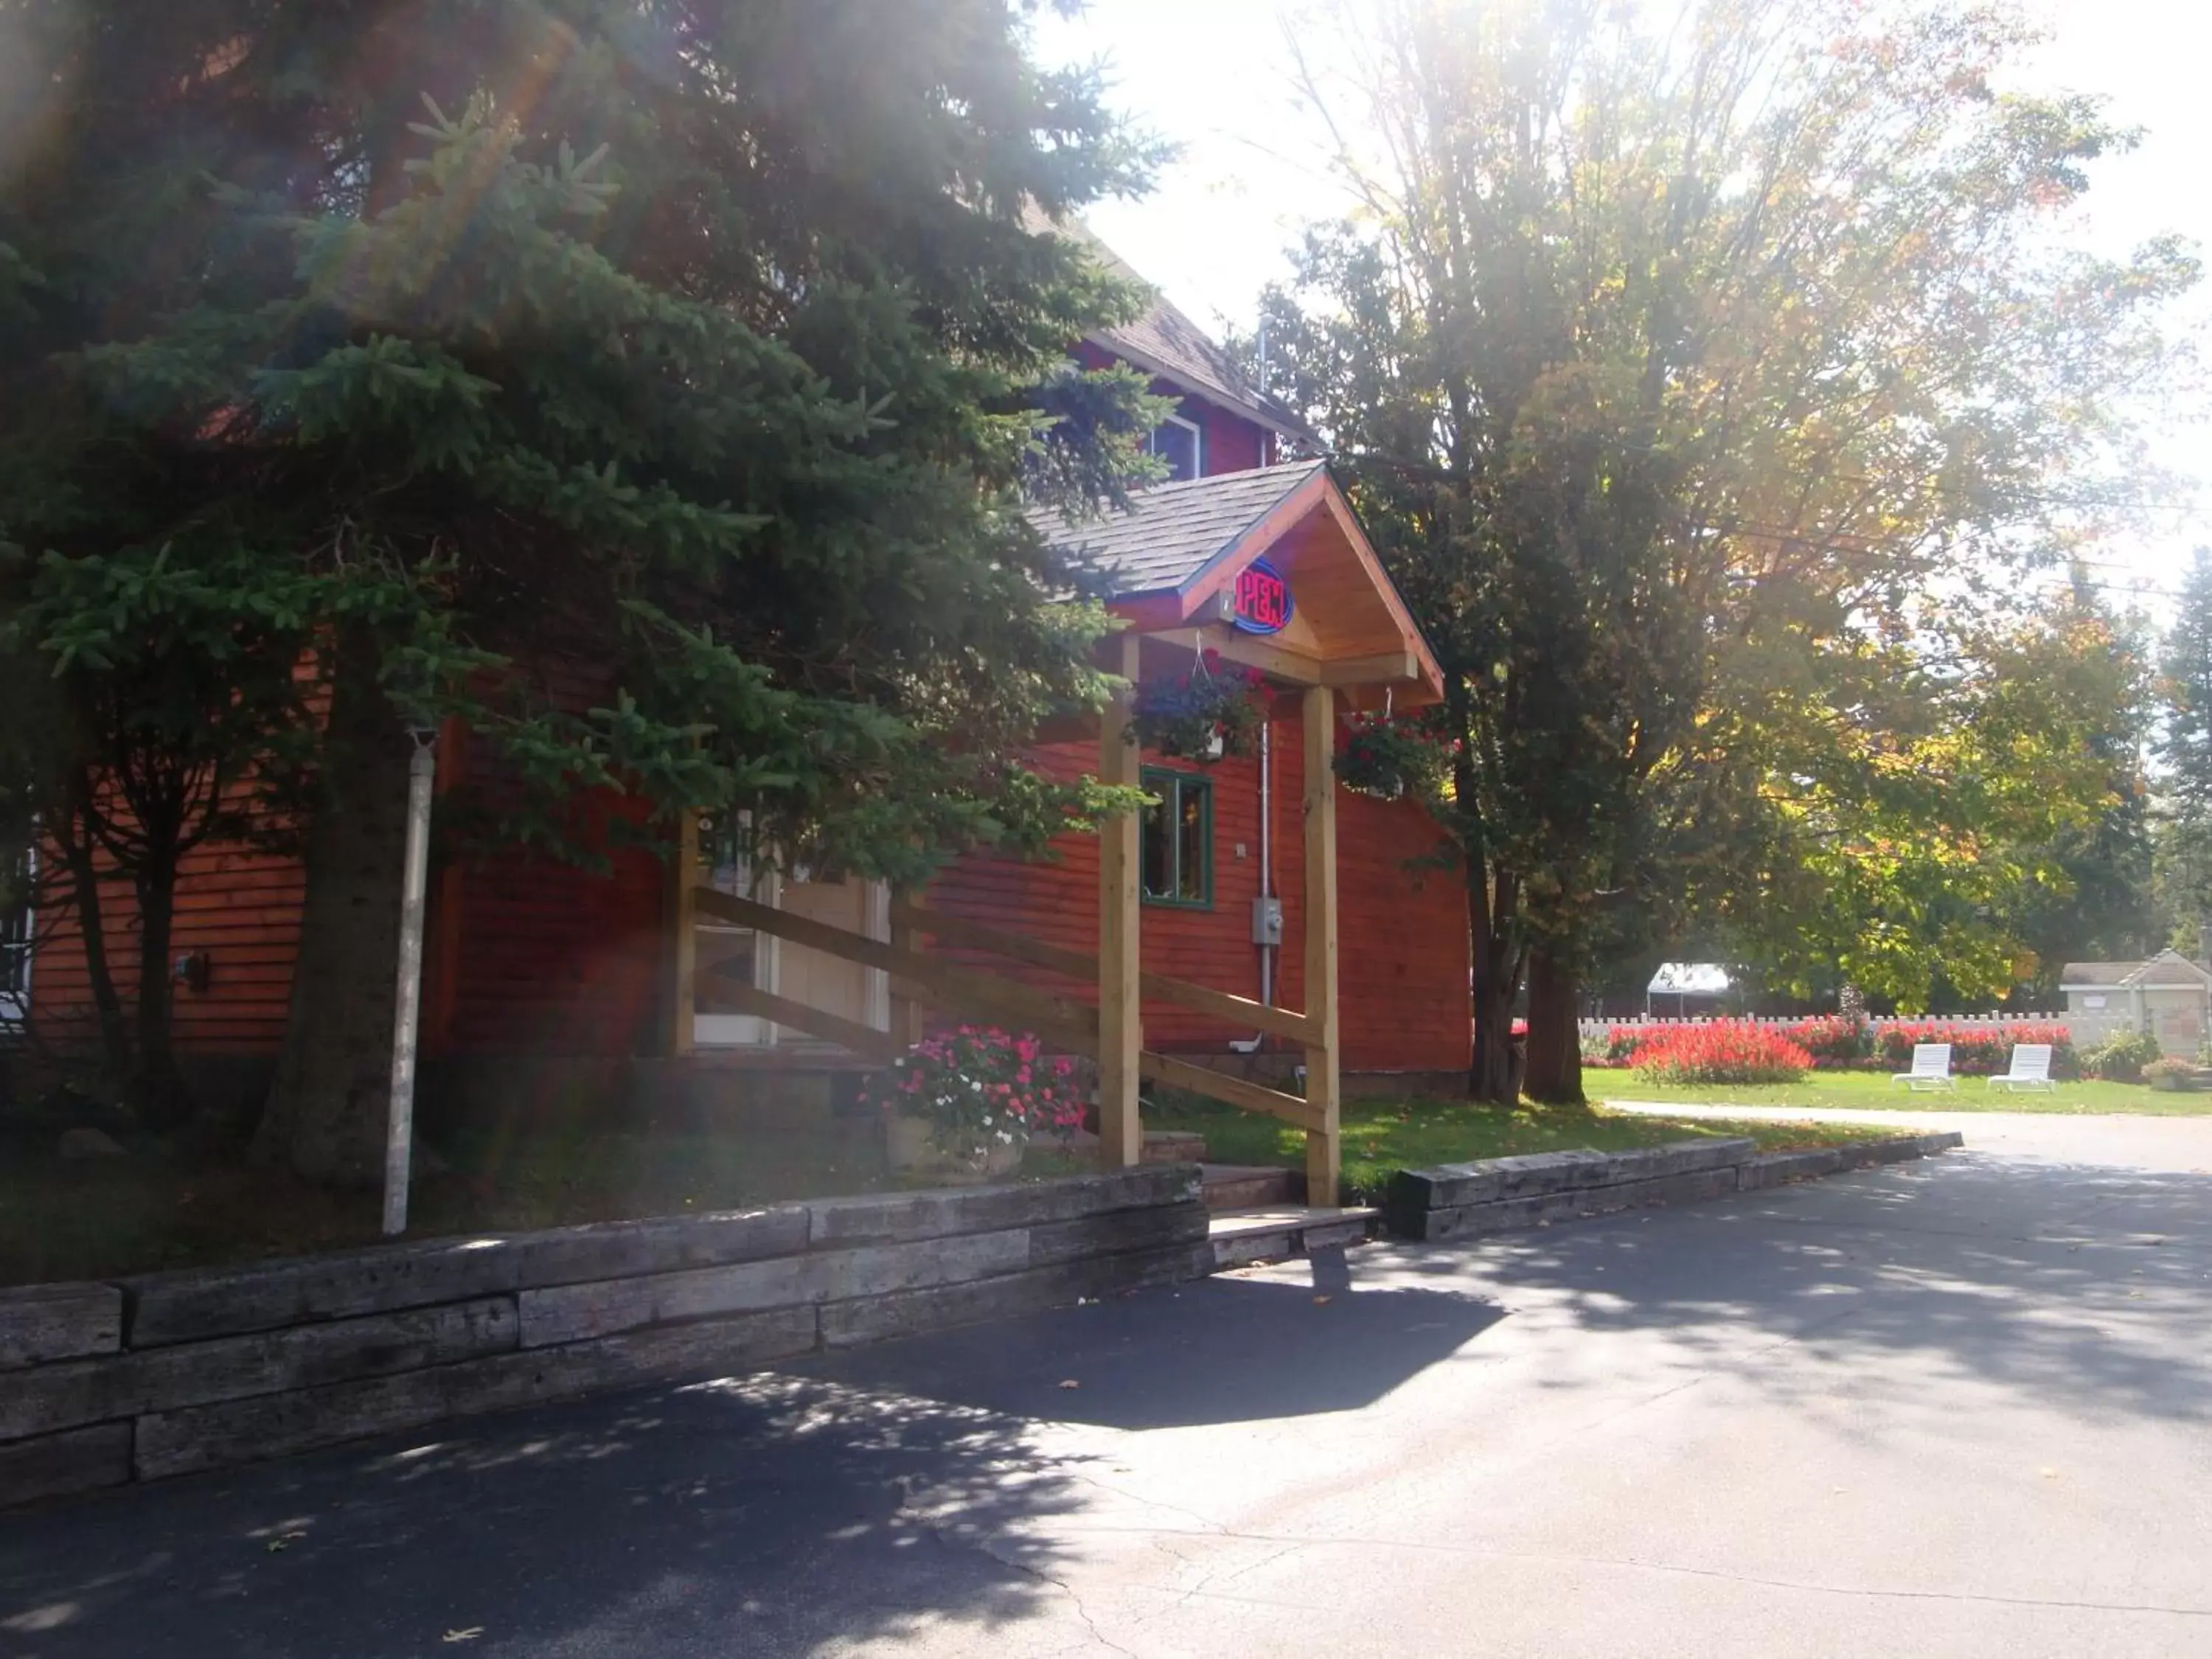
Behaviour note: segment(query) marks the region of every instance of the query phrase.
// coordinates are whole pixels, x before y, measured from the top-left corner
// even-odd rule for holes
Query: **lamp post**
[[[384,1190],[383,1232],[387,1237],[404,1232],[407,1222],[413,1110],[425,925],[428,844],[435,771],[434,732],[428,727],[410,726],[415,746],[410,760]]]

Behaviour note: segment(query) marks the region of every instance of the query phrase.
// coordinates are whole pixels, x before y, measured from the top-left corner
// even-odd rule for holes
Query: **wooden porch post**
[[[918,1000],[902,994],[898,979],[891,981],[890,1034],[903,1048],[919,1043],[924,1036],[927,1009]],[[892,923],[890,932],[890,943],[896,949],[918,953],[924,949],[919,931],[896,920],[904,907],[918,902],[918,895],[912,890],[900,887],[892,892]]]
[[[1099,1123],[1103,1161],[1108,1167],[1136,1166],[1141,1160],[1142,1138],[1139,1104],[1139,1056],[1142,1048],[1140,980],[1140,908],[1141,817],[1133,810],[1110,816],[1100,824],[1099,999]],[[1119,672],[1129,684],[1114,696],[1101,716],[1100,780],[1108,786],[1135,786],[1140,781],[1139,750],[1126,736],[1134,711],[1133,690],[1139,668],[1139,638],[1133,631],[1121,635]]]
[[[1340,1051],[1338,987],[1339,940],[1336,805],[1334,777],[1335,692],[1328,686],[1314,686],[1304,695],[1304,1001],[1314,1036],[1306,1046],[1306,1101],[1322,1115],[1322,1127],[1307,1132],[1307,1204],[1324,1207],[1337,1204],[1340,1171]]]
[[[696,972],[696,915],[693,894],[699,880],[699,824],[697,813],[687,811],[683,816],[676,845],[670,858],[665,908],[668,937],[667,1052],[672,1056],[688,1055],[694,1050]]]

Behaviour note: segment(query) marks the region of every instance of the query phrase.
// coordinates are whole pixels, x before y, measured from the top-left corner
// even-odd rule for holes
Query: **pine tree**
[[[1107,496],[1147,465],[1135,441],[1151,411],[1133,375],[1067,380],[1068,343],[1130,313],[1137,297],[1028,222],[1142,184],[1152,153],[1103,112],[1093,77],[1041,73],[1024,56],[1026,6],[1005,0],[703,0],[656,5],[619,0],[5,0],[0,18],[26,95],[0,103],[0,301],[27,347],[0,365],[0,536],[27,551],[14,580],[93,559],[228,561],[311,634],[320,728],[304,822],[309,887],[289,1035],[261,1144],[312,1176],[365,1180],[379,1164],[408,726],[463,719],[523,782],[504,807],[512,835],[585,854],[578,805],[599,789],[643,793],[664,835],[684,808],[733,811],[817,867],[911,877],[974,840],[1036,842],[1088,802],[1024,770],[1019,743],[1043,714],[1099,700],[1087,647],[1102,629],[1018,509],[1025,476]]]

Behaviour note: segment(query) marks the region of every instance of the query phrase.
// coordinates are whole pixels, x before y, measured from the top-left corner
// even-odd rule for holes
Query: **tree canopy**
[[[221,571],[243,629],[275,618],[309,636],[318,742],[301,770],[309,890],[289,1041],[265,1141],[311,1174],[364,1176],[373,1168],[391,998],[388,926],[364,921],[368,896],[395,891],[407,726],[459,718],[501,758],[508,832],[573,848],[594,791],[643,794],[664,829],[683,808],[744,813],[757,833],[822,866],[910,876],[975,840],[1035,842],[1090,803],[1022,766],[1019,744],[1042,714],[1100,699],[1087,648],[1103,625],[1022,515],[1023,489],[1108,498],[1146,471],[1150,404],[1136,375],[1072,370],[1070,342],[1130,314],[1139,297],[1031,222],[1142,184],[1155,152],[1103,109],[1093,76],[1042,72],[1025,56],[1024,6],[1007,0],[708,0],[641,6],[633,0],[183,0],[153,9],[114,0],[0,0],[0,519],[15,652],[104,674],[107,663],[77,648],[114,580]],[[246,731],[232,759],[251,774],[267,745]]]
[[[2162,304],[2196,279],[2195,264],[2171,241],[2118,263],[2074,252],[2055,232],[2095,161],[2129,143],[2089,98],[1996,90],[2030,36],[1990,10],[1936,3],[1869,7],[1819,0],[1701,0],[1664,37],[1598,0],[1397,1],[1343,31],[1307,89],[1331,114],[1361,214],[1308,237],[1296,283],[1268,303],[1283,386],[1343,455],[1379,549],[1443,659],[1453,770],[1438,805],[1468,856],[1476,987],[1476,1092],[1510,1097],[1506,1015],[1528,975],[1531,1092],[1576,1097],[1575,988],[1597,945],[1727,892],[1764,939],[1790,933],[1915,997],[1935,968],[1984,982],[2008,951],[1988,898],[2053,872],[2028,847],[2106,799],[2111,769],[2078,763],[2102,715],[2009,739],[1978,732],[2039,695],[2008,675],[2039,672],[2069,623],[2007,614],[2021,572],[2058,559],[2125,496],[2134,451],[2126,398],[2158,376]],[[1824,914],[1837,892],[1820,864],[1853,847],[1851,876],[1889,884],[1879,900]],[[1927,934],[1911,963],[1896,955],[1892,920]]]

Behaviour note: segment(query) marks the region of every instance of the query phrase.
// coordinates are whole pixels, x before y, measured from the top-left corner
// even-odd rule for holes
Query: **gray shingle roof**
[[[1326,465],[1322,461],[1310,459],[1160,485],[1133,495],[1130,508],[1095,521],[1070,525],[1049,509],[1034,509],[1030,516],[1049,544],[1079,566],[1103,574],[1115,599],[1180,588]]]
[[[2087,962],[2065,963],[2061,973],[2061,986],[2079,988],[2196,986],[2212,979],[2202,967],[2169,948],[2142,962]]]
[[[1313,435],[1289,407],[1255,387],[1226,351],[1077,218],[1054,222],[1033,209],[1027,218],[1033,233],[1057,234],[1081,243],[1097,261],[1123,278],[1152,290],[1154,299],[1145,314],[1127,326],[1099,330],[1089,337],[1093,343],[1138,366],[1243,414],[1284,434],[1309,441]]]

